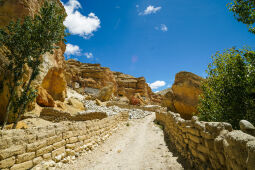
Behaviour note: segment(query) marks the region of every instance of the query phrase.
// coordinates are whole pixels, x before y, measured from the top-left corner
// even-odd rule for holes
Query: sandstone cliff
[[[77,91],[81,93],[86,91],[86,89],[90,88],[89,91],[98,91],[104,87],[109,85],[113,86],[115,96],[125,96],[130,99],[136,94],[140,94],[145,103],[151,101],[153,93],[147,83],[144,77],[136,78],[132,76],[118,72],[112,72],[109,68],[103,67],[99,64],[94,64],[82,63],[75,60],[71,59],[66,61],[66,78],[68,86],[73,87]]]
[[[9,22],[17,20],[19,18],[23,18],[26,16],[33,16],[37,13],[44,2],[44,0],[2,0],[0,3],[0,28],[3,28],[8,25]],[[42,56],[43,61],[40,67],[40,73],[37,78],[33,83],[33,87],[39,87],[50,69],[55,68],[55,69],[64,68],[65,64],[63,55],[65,51],[65,44],[62,42],[59,43],[60,48],[55,50],[53,54],[46,53],[46,54]],[[3,120],[9,95],[8,85],[5,83],[10,80],[3,80],[3,72],[6,71],[6,66],[7,60],[3,54],[4,49],[0,49],[0,81],[4,81],[4,87],[2,92],[0,92],[0,122],[4,121]],[[56,2],[63,8],[64,8],[60,0],[50,0]],[[41,103],[43,98],[45,100],[45,95],[39,99]],[[51,91],[48,91],[50,89],[46,89],[51,95]],[[44,93],[49,99],[51,97]],[[29,69],[27,73],[29,75]],[[41,91],[45,91],[42,88]],[[58,84],[57,80],[55,83]],[[65,86],[61,88],[66,88]],[[9,120],[9,122],[11,121],[13,120]],[[51,103],[52,106],[52,100]],[[43,93],[38,93],[41,94]]]
[[[201,95],[201,83],[203,80],[203,78],[192,73],[183,71],[178,73],[177,73],[175,77],[175,81],[171,89],[169,89],[167,93],[164,96],[162,101],[162,105],[166,107],[171,111],[175,112],[180,113],[182,117],[186,119],[190,119],[191,118],[193,114],[197,113],[197,109],[196,108],[198,104],[199,98],[200,93]]]

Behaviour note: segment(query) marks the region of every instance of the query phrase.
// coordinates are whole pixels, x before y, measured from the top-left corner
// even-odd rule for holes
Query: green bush
[[[202,90],[203,90],[203,94],[200,99],[200,103],[198,107],[199,114],[200,120],[207,121],[219,121],[228,122],[232,124],[233,128],[239,129],[239,120],[246,119],[255,125],[255,52],[248,49],[238,50],[232,48],[221,53],[217,52],[216,54],[212,56],[212,63],[209,64],[207,71],[208,77],[203,83]]]
[[[10,95],[8,104],[6,108],[5,119],[2,127],[3,129],[7,121],[9,116],[13,116],[15,114],[16,119],[14,125],[14,129],[21,116],[25,111],[29,103],[33,101],[37,94],[37,92],[31,85],[33,81],[39,73],[39,67],[42,61],[42,55],[48,52],[53,53],[54,48],[58,48],[57,44],[61,41],[64,41],[65,32],[65,28],[63,24],[65,18],[65,14],[64,9],[55,3],[45,1],[45,2],[39,13],[32,17],[28,16],[23,19],[19,19],[15,22],[10,22],[8,26],[4,29],[0,29],[0,47],[6,47],[5,55],[9,61],[9,65],[7,66],[7,70],[4,75],[4,79],[12,81],[8,84]],[[26,74],[28,69],[30,70],[29,80],[24,83],[22,77]],[[3,82],[0,82],[0,88],[3,88]]]

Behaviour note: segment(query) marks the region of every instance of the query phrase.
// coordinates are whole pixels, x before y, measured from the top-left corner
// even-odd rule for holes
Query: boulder
[[[180,113],[181,117],[187,119],[191,119],[192,116],[197,113],[197,107],[199,100],[199,96],[202,92],[201,86],[202,84],[203,78],[194,74],[190,72],[187,72],[183,71],[178,73],[177,73],[175,77],[175,81],[171,89],[166,92],[161,103],[163,107],[164,106],[167,107],[169,111]]]
[[[114,89],[113,85],[109,85],[105,87],[104,87],[101,89],[97,98],[102,101],[105,102],[103,101],[108,101],[112,98],[114,93]]]
[[[133,105],[135,105],[140,106],[141,104],[141,100],[135,96],[133,96],[130,100],[130,104]]]
[[[241,120],[239,123],[240,127],[240,129],[244,132],[249,134],[255,136],[255,128],[249,121],[245,120]]]
[[[101,106],[102,106],[106,107],[107,103],[105,102],[101,102],[101,101],[97,99],[95,100],[96,104],[96,105]]]
[[[84,104],[82,102],[77,99],[73,98],[69,98],[67,104],[77,109],[81,110],[85,110]]]
[[[161,106],[163,107],[167,107],[168,111],[177,112],[174,105],[174,95],[172,89],[168,90],[163,97],[163,98],[161,102]]]
[[[36,99],[36,101],[39,106],[46,107],[54,107],[55,103],[51,95],[49,94],[48,94],[47,90],[43,89],[45,88],[39,87],[38,90],[38,95]]]
[[[54,100],[58,100],[63,102],[64,101],[66,97],[67,91],[66,92],[67,85],[64,72],[64,69],[62,68],[52,67],[54,68],[51,68],[43,80],[42,85],[43,88],[47,90],[48,93],[52,96]]]

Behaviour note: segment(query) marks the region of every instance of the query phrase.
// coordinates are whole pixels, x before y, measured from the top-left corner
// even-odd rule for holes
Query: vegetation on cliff
[[[65,30],[63,23],[65,16],[62,8],[61,8],[55,3],[50,3],[46,1],[41,9],[39,13],[32,17],[28,16],[24,18],[24,20],[19,19],[15,22],[10,22],[6,29],[0,29],[0,46],[4,46],[6,49],[5,54],[9,60],[8,71],[6,71],[4,77],[6,78],[11,76],[13,81],[9,81],[8,85],[10,93],[9,101],[7,107],[4,121],[3,126],[4,127],[11,112],[16,120],[14,125],[14,129],[22,114],[24,113],[29,103],[33,101],[37,95],[37,91],[31,86],[32,81],[35,79],[39,72],[39,66],[42,61],[42,55],[48,52],[53,53],[54,48],[58,48],[56,44],[64,40]],[[0,88],[3,87],[4,82],[0,82]]]

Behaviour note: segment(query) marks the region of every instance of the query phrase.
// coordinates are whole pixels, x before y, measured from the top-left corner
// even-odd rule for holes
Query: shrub
[[[255,125],[255,116],[254,112],[255,106],[255,52],[248,49],[241,50],[237,50],[233,48],[220,53],[218,52],[212,56],[212,63],[209,64],[207,71],[208,76],[206,80],[204,81],[202,86],[203,94],[200,99],[200,103],[198,107],[200,120],[209,121],[223,121],[228,122],[232,124],[233,128],[239,128],[239,121],[242,119],[246,119]]]
[[[55,45],[64,40],[65,32],[65,28],[63,24],[65,17],[65,13],[62,8],[55,3],[51,3],[46,1],[38,14],[32,17],[28,16],[21,21],[19,18],[16,22],[10,22],[8,26],[4,29],[0,29],[0,47],[6,47],[5,56],[9,59],[9,64],[7,68],[11,73],[5,71],[4,79],[11,79],[11,83],[8,84],[10,95],[8,104],[6,110],[4,123],[2,129],[7,121],[10,113],[16,113],[17,116],[14,126],[14,129],[19,119],[24,112],[29,103],[34,100],[38,92],[31,86],[32,82],[36,77],[39,73],[39,67],[42,61],[42,55],[48,52],[53,53],[53,49],[59,48]],[[25,82],[24,83],[22,77],[30,70],[28,81]],[[0,88],[3,88],[3,82],[0,82]]]

